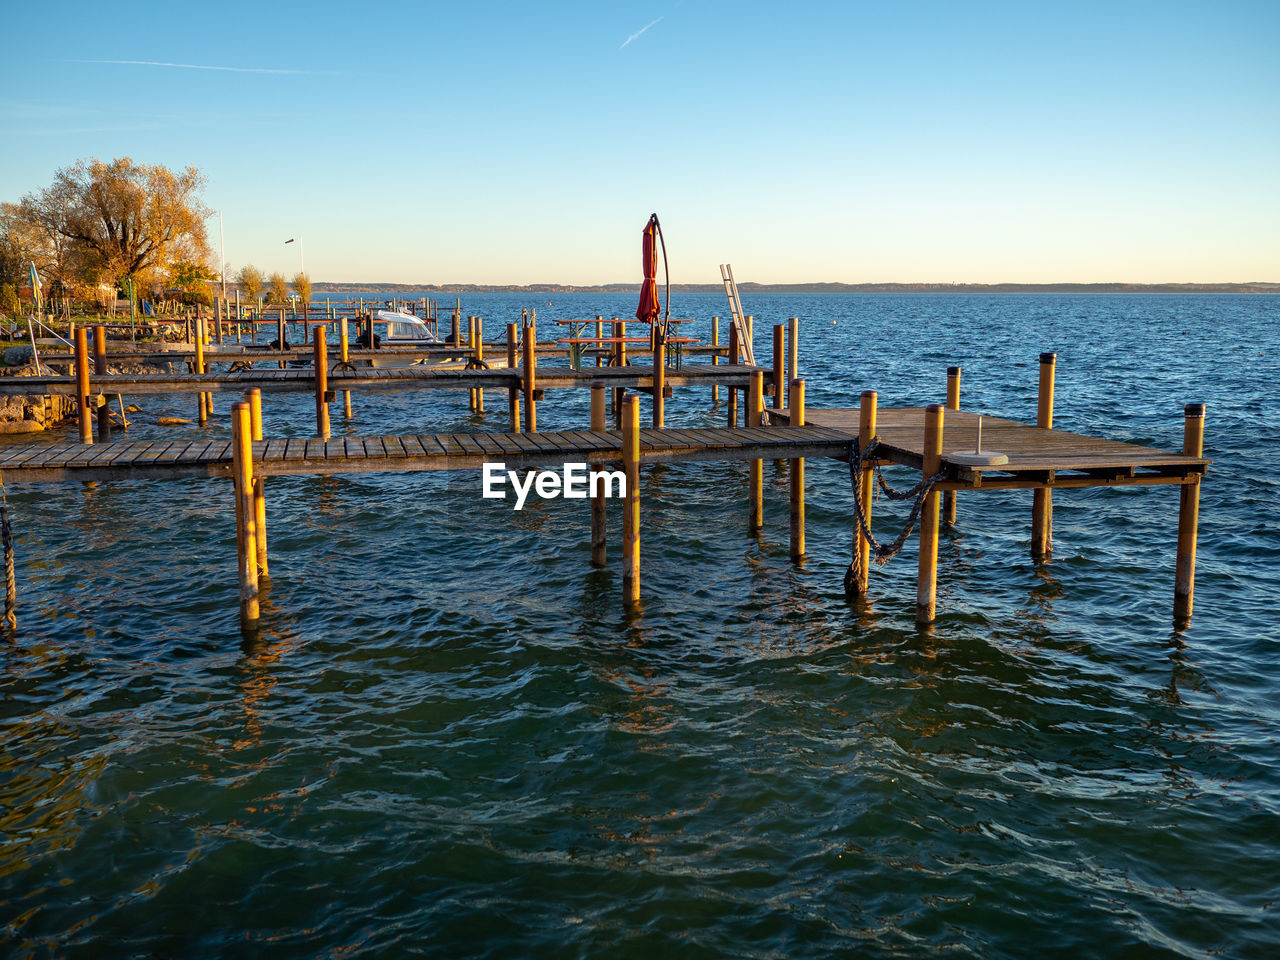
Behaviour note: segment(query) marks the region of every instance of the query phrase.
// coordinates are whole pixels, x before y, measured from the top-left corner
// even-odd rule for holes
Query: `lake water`
[[[478,473],[269,479],[270,574],[261,639],[244,644],[238,630],[231,488],[224,480],[8,486],[16,532],[20,633],[1,653],[0,944],[10,957],[182,956],[788,957],[849,955],[1280,956],[1280,389],[1280,296],[794,295],[746,297],[764,359],[771,324],[798,315],[809,407],[854,406],[861,389],[878,389],[882,407],[944,400],[946,365],[964,367],[962,407],[1033,421],[1039,351],[1058,351],[1057,426],[1178,450],[1184,402],[1208,403],[1195,618],[1183,631],[1171,622],[1178,491],[1173,486],[1057,492],[1052,563],[1030,562],[1030,492],[962,494],[957,525],[940,542],[939,621],[928,635],[914,627],[915,541],[871,579],[871,602],[854,608],[842,596],[852,507],[844,464],[809,461],[808,562],[789,562],[785,475],[767,461],[765,532],[749,535],[746,464],[687,464],[643,470],[643,608],[628,616],[620,605],[620,510],[610,508],[610,568],[592,572],[583,501],[482,501]],[[472,419],[462,393],[356,394],[353,423],[334,406],[334,434],[506,430],[505,400],[492,395],[486,419]],[[499,327],[535,306],[544,337],[553,318],[632,314],[631,295],[464,296],[463,310]],[[139,398],[133,438],[195,436],[199,427],[155,427],[157,415],[194,416],[194,396]],[[266,434],[307,436],[313,401],[303,394],[266,397]],[[586,392],[550,392],[538,412],[543,430],[588,423]],[[679,390],[666,407],[669,426],[722,424],[704,390]],[[727,314],[722,296],[676,294],[673,316]],[[905,513],[882,502],[876,530],[892,536]],[[230,395],[218,395],[210,436],[224,430]]]

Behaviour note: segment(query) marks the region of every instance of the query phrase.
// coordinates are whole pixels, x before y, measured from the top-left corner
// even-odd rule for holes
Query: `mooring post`
[[[1175,602],[1174,614],[1177,621],[1186,621],[1192,617],[1201,475],[1196,473],[1180,486],[1180,496],[1176,569]],[[1186,405],[1184,409],[1184,432],[1183,455],[1202,458],[1206,406],[1202,403]]]
[[[512,433],[521,433],[520,403],[520,390],[516,387],[509,387],[508,393],[509,419]],[[517,327],[515,323],[508,323],[506,327],[507,333],[507,372],[514,372],[517,368]]]
[[[620,338],[619,347],[619,358],[618,367],[624,367],[630,364],[627,357],[626,332],[626,320],[620,320],[615,322],[615,335]]]
[[[602,315],[597,315],[595,323],[595,336],[598,341],[604,339],[604,324]],[[595,350],[595,366],[598,368],[603,366],[604,361],[600,349]],[[602,346],[597,343],[597,347]]]
[[[531,324],[524,329],[523,346],[523,381],[525,397],[525,430],[530,433],[537,432],[535,391],[536,387],[536,354],[534,336],[534,328]]]
[[[476,344],[475,316],[467,316],[466,331],[468,351],[471,355],[471,359],[475,358]],[[469,402],[469,410],[474,414],[477,410],[477,390],[474,386],[469,388],[468,392]]]
[[[278,309],[277,326],[277,332],[278,350],[283,352],[286,348],[286,319],[285,309],[283,306]],[[283,359],[278,362],[279,369],[286,369],[286,363]],[[370,331],[372,334],[372,325],[370,325]]]
[[[1046,487],[1035,489],[1033,493],[1033,519],[1031,553],[1033,560],[1040,562],[1048,560],[1052,550],[1052,490]],[[1053,425],[1056,353],[1046,352],[1039,355],[1039,388],[1037,418],[1037,427],[1050,430]]]
[[[662,330],[655,324],[653,328],[653,349],[652,356],[653,366],[652,389],[652,421],[654,429],[662,429],[664,425],[665,399],[665,336]]]
[[[622,450],[626,485],[623,521],[623,588],[625,604],[630,605],[638,602],[640,593],[640,522],[639,445],[639,397],[633,394],[625,398],[623,404],[623,435]]]
[[[619,368],[625,365],[625,356],[624,345],[621,341],[624,328],[622,321],[615,317],[611,321],[612,336],[615,341],[613,349],[612,365]],[[622,405],[625,394],[625,388],[614,388],[612,399],[612,408],[616,429],[622,429]]]
[[[792,560],[799,561],[805,556],[805,462],[803,458],[793,458],[790,462],[790,550]],[[805,426],[805,381],[793,378],[790,382],[790,402],[789,406],[791,426]]]
[[[94,361],[94,373],[98,375],[107,375],[106,342],[106,329],[104,325],[99,324],[94,326],[94,341],[93,345]],[[97,409],[98,433],[100,441],[105,442],[110,440],[112,430],[109,405],[105,396],[103,402]]]
[[[600,484],[600,489],[593,491],[591,509],[591,561],[593,566],[604,567],[607,559],[606,542],[606,506],[604,485]],[[608,387],[602,382],[596,381],[591,384],[591,431],[601,433],[607,429],[605,404]]]
[[[793,383],[798,378],[798,333],[799,321],[797,317],[791,317],[788,322],[788,354],[786,366],[788,376]],[[788,406],[790,406],[790,397],[788,397]]]
[[[313,362],[315,389],[317,432],[319,437],[326,440],[330,438],[330,420],[328,403],[327,356],[326,331],[324,325],[318,324],[314,327],[313,344]]]
[[[947,371],[947,397],[946,406],[949,410],[958,411],[960,400],[961,366],[948,366]],[[945,491],[943,498],[943,522],[949,526],[953,526],[956,521],[957,512],[956,491]]]
[[[215,299],[215,343],[219,345],[223,344],[223,333],[222,326],[224,301],[220,297]]]
[[[937,552],[939,528],[939,493],[934,490],[926,495],[919,518],[920,530],[916,618],[919,624],[932,623],[935,618],[936,601]],[[924,435],[922,473],[925,479],[939,472],[942,464],[942,445],[944,425],[944,406],[937,404],[926,407]]]
[[[253,501],[253,475],[251,429],[249,403],[237,402],[232,405],[233,451],[233,470],[237,523],[237,549],[241,627],[246,632],[256,631],[260,615],[255,512]]]
[[[731,322],[729,329],[728,352],[728,365],[738,365],[740,347],[738,330],[736,323]],[[738,401],[736,388],[729,386],[727,390],[727,403],[726,424],[729,429],[737,427],[737,413]]]
[[[485,369],[484,362],[483,323],[482,317],[476,315],[474,323],[476,343],[475,348],[475,356],[478,371]],[[484,387],[477,387],[476,392],[476,413],[485,414]]]
[[[349,336],[348,323],[345,317],[337,321],[340,333],[340,344],[341,360],[344,365],[349,364]],[[344,402],[344,418],[349,421],[352,417],[351,390],[343,390]]]
[[[750,515],[749,528],[755,534],[763,528],[763,461],[759,459],[749,460]],[[751,372],[747,406],[746,427],[759,429],[762,425],[764,371],[757,369]]]
[[[89,409],[90,377],[86,328],[82,325],[76,328],[74,340],[75,346],[75,359],[78,405],[78,418],[80,443],[93,444],[92,422]]]
[[[266,518],[264,477],[254,474],[252,491],[254,508],[257,563],[260,576],[268,576]],[[256,387],[245,392],[246,399],[249,404],[251,436],[252,441],[259,442],[263,440],[261,389]]]
[[[862,529],[860,521],[854,517],[854,555],[855,577],[848,585],[852,588],[851,596],[867,596],[869,585],[870,554],[871,546]],[[859,450],[866,452],[875,438],[877,429],[877,393],[871,389],[861,392],[859,424]],[[859,498],[868,529],[872,520],[874,481],[874,464],[865,461],[860,475],[857,479]]]
[[[720,341],[720,318],[714,315],[711,319],[711,347],[718,348]],[[714,406],[719,403],[719,385],[713,382],[711,389],[711,398]],[[719,356],[718,351],[713,349],[711,359],[711,364],[715,366],[719,365]]]
[[[773,372],[772,376],[773,388],[773,406],[776,410],[784,407],[786,377],[785,364],[785,328],[783,324],[773,325]]]
[[[197,312],[197,316],[194,322],[194,340],[195,358],[194,365],[196,375],[205,373],[204,360],[204,347],[202,325],[203,321]],[[196,396],[198,409],[197,414],[199,424],[204,425],[207,421],[207,406],[204,392],[197,392]]]

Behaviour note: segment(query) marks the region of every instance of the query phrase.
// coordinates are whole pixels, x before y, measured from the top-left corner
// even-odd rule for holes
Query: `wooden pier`
[[[60,392],[81,398],[81,442],[0,447],[0,473],[7,482],[109,481],[146,478],[227,477],[234,479],[242,622],[251,631],[258,622],[258,575],[267,569],[264,478],[283,475],[472,470],[500,461],[513,470],[569,463],[622,465],[627,481],[624,506],[623,593],[628,604],[639,598],[640,505],[639,468],[646,463],[694,461],[749,461],[749,530],[758,531],[763,523],[761,460],[789,460],[790,553],[797,562],[805,555],[805,459],[819,457],[848,461],[854,495],[854,535],[845,589],[854,599],[867,594],[873,547],[871,516],[875,472],[883,465],[900,465],[922,473],[912,517],[919,521],[917,620],[926,625],[935,619],[940,498],[949,493],[1033,489],[1031,553],[1040,562],[1052,552],[1052,489],[1077,487],[1172,484],[1180,488],[1174,613],[1180,621],[1191,616],[1200,482],[1210,462],[1202,456],[1204,406],[1186,406],[1183,451],[1174,453],[1053,429],[1054,354],[1042,354],[1036,425],[982,416],[983,447],[1006,456],[1000,463],[973,463],[980,417],[959,407],[959,367],[948,370],[947,405],[878,409],[875,391],[864,391],[857,408],[805,411],[805,381],[784,376],[796,369],[796,355],[786,356],[782,326],[774,327],[774,367],[739,365],[732,334],[728,362],[667,368],[660,337],[653,346],[653,364],[590,368],[538,367],[534,337],[525,338],[518,367],[514,324],[508,327],[506,369],[352,368],[345,363],[329,369],[323,334],[316,337],[311,368],[136,376],[89,374],[83,329],[77,339],[77,376],[0,379],[0,393]],[[473,405],[486,387],[506,390],[511,432],[329,438],[328,404],[338,390],[425,388],[472,389]],[[233,404],[231,438],[94,443],[87,402],[91,392],[144,394],[244,392],[247,400]],[[737,403],[728,404],[729,426],[716,429],[665,429],[662,402],[673,386],[727,387],[733,400],[742,389],[744,426],[737,426]],[[318,435],[310,439],[262,438],[261,394],[275,391],[315,391]],[[535,405],[547,388],[591,388],[591,429],[538,433]],[[593,497],[590,516],[593,563],[604,563],[604,504]],[[626,390],[649,394],[654,429],[639,428],[639,398]],[[603,430],[605,399],[612,391],[621,429]],[[947,503],[946,521],[954,521],[955,503]],[[765,411],[765,394],[774,396],[774,407]]]

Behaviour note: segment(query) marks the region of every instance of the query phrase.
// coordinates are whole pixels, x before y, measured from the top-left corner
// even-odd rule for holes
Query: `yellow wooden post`
[[[349,333],[347,320],[344,316],[339,321],[341,359],[343,364],[349,364]],[[351,390],[343,390],[344,404],[344,418],[349,421],[352,417]]]
[[[477,315],[474,319],[475,341],[475,356],[478,370],[484,370],[483,320]],[[479,386],[476,390],[476,412],[484,415],[485,409],[484,388]]]
[[[520,400],[520,392],[518,387],[510,387],[508,391],[509,419],[512,433],[521,433]],[[517,327],[515,323],[507,323],[507,372],[515,372],[517,368]]]
[[[264,477],[255,474],[253,479],[252,494],[254,509],[257,564],[260,576],[264,577],[268,575],[266,515],[265,500]],[[249,404],[251,437],[252,442],[259,442],[263,440],[261,389],[255,387],[246,392],[246,399]]]
[[[919,519],[920,529],[916,619],[921,624],[932,623],[935,618],[936,602],[937,555],[939,526],[939,493],[935,490],[926,495]],[[942,463],[942,445],[944,426],[944,406],[933,403],[926,408],[922,473],[927,478],[940,471]]]
[[[652,355],[653,368],[652,387],[653,400],[652,409],[652,420],[654,429],[662,429],[664,425],[665,399],[665,339],[662,330],[655,324],[653,328],[654,344]]]
[[[525,406],[525,427],[527,432],[537,432],[536,407],[535,395],[536,385],[536,370],[535,327],[531,324],[525,327],[523,347]]]
[[[718,347],[720,343],[720,318],[714,315],[711,319],[711,346]],[[713,383],[711,390],[711,396],[713,405],[718,404],[719,400],[719,385]],[[711,364],[715,366],[719,365],[720,359],[718,353],[713,351],[711,359]]]
[[[948,366],[947,371],[947,408],[954,411],[959,410],[961,378],[961,366]],[[956,523],[957,510],[956,495],[955,491],[945,491],[943,498],[943,520],[949,527]]]
[[[108,371],[106,352],[106,327],[100,324],[94,326],[94,373],[98,375],[106,375]],[[103,403],[98,408],[97,415],[99,440],[105,442],[110,440],[112,429],[109,404],[104,396]]]
[[[83,326],[78,326],[75,331],[75,360],[77,391],[79,436],[81,443],[93,444],[92,422],[89,403],[90,383],[87,331]]]
[[[602,486],[592,497],[591,512],[591,563],[597,567],[605,567],[607,558],[606,539],[606,524],[607,520],[605,496],[605,492]],[[603,382],[596,381],[591,384],[591,431],[596,432],[604,432],[607,428],[605,407],[607,388]]]
[[[626,397],[623,404],[623,439],[622,448],[626,485],[623,522],[623,582],[624,602],[628,605],[636,603],[640,596],[640,494],[639,471],[639,397],[633,394]]]
[[[1179,621],[1189,620],[1193,611],[1194,583],[1197,541],[1200,482],[1200,474],[1195,474],[1180,486],[1174,618]],[[1183,455],[1195,457],[1203,456],[1205,404],[1187,404],[1184,409],[1184,434]]]
[[[749,528],[753,533],[761,530],[763,526],[763,460],[754,459],[749,462],[750,515]],[[751,372],[748,396],[746,427],[759,429],[762,425],[764,371],[757,369]]]
[[[193,337],[195,350],[195,372],[198,376],[205,372],[203,320],[198,310],[195,322],[195,336]],[[198,422],[203,426],[207,421],[208,408],[205,392],[197,392]]]
[[[1035,561],[1047,561],[1052,551],[1052,491],[1047,488],[1036,488],[1033,493],[1033,518],[1031,554]],[[1040,353],[1040,370],[1037,418],[1037,428],[1051,429],[1053,425],[1056,353]]]
[[[727,389],[727,401],[726,426],[731,429],[737,427],[738,390],[730,385]],[[727,362],[731,365],[738,365],[740,346],[737,325],[731,322],[729,329],[728,352]]]
[[[323,325],[317,324],[314,329],[313,342],[313,354],[317,431],[319,438],[328,440],[330,436],[330,420],[328,403],[327,358],[326,332]]]
[[[855,579],[850,582],[851,596],[866,596],[868,590],[871,546],[862,530],[860,521],[854,517],[854,541]],[[859,425],[859,449],[866,452],[877,434],[877,391],[867,390],[861,393]],[[872,521],[874,482],[874,466],[868,463],[864,467],[858,479],[860,499],[868,527]]]
[[[791,558],[797,562],[805,556],[805,462],[803,458],[793,458],[790,462],[790,548]],[[805,426],[805,382],[800,379],[793,379],[790,383],[790,425],[795,426]]]
[[[773,406],[776,410],[784,407],[786,378],[785,365],[785,327],[779,324],[773,326],[773,371],[772,378],[774,391]]]
[[[253,482],[250,411],[248,403],[238,402],[232,405],[233,455],[233,476],[237,510],[237,551],[241,626],[244,631],[253,633],[257,628],[260,615],[255,513],[252,494]]]
[[[799,321],[797,317],[789,318],[788,340],[788,356],[786,365],[787,375],[793,383],[798,377],[798,329]],[[788,397],[788,407],[790,404],[790,397]]]

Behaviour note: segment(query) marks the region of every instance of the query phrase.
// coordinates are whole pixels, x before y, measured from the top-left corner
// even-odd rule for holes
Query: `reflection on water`
[[[853,524],[846,466],[808,462],[808,562],[789,561],[785,473],[766,466],[765,528],[750,534],[745,464],[677,464],[644,470],[641,605],[620,604],[620,508],[609,504],[609,567],[592,570],[585,502],[480,502],[478,475],[273,478],[267,490],[272,573],[258,637],[241,642],[228,485],[200,480],[13,488],[21,628],[0,673],[0,938],[15,956],[208,956],[240,954],[393,956],[424,949],[459,955],[889,955],[1270,955],[1280,951],[1273,913],[1280,772],[1272,623],[1280,591],[1280,537],[1256,485],[1279,430],[1271,373],[1235,348],[1277,338],[1275,300],[1226,297],[757,297],[757,326],[799,314],[811,406],[850,405],[859,388],[878,388],[882,405],[941,400],[947,363],[963,364],[971,408],[1034,417],[1037,349],[1057,347],[1061,425],[1177,446],[1182,399],[1209,401],[1212,472],[1204,487],[1196,620],[1170,632],[1174,512],[1164,490],[1075,491],[1058,498],[1053,561],[1031,562],[1028,497],[991,491],[966,495],[940,544],[938,624],[915,629],[916,549],[873,571],[867,599],[843,597]],[[358,396],[360,430],[460,430],[473,423],[463,394]],[[306,435],[311,398],[278,395],[267,406],[269,436]],[[587,423],[587,391],[550,393],[538,412],[547,429]],[[720,425],[704,391],[678,391],[666,410],[671,426]],[[188,411],[189,398],[150,398],[130,439],[156,435],[147,418]],[[562,294],[563,310],[625,315],[622,300]],[[876,503],[876,533],[892,537],[906,515],[900,505]],[[692,316],[723,313],[718,298],[688,295]],[[500,323],[515,294],[474,305]],[[490,424],[506,422],[500,394],[491,399]]]

